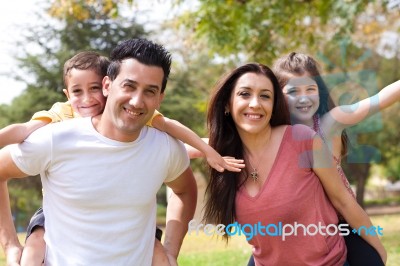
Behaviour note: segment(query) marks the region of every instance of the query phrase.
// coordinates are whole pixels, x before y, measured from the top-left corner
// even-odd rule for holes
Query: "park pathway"
[[[400,205],[387,205],[383,206],[376,206],[366,207],[365,209],[368,215],[372,216],[375,215],[394,214],[400,214]]]

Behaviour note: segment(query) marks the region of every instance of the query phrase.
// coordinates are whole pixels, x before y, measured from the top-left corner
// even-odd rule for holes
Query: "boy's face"
[[[103,112],[106,100],[102,92],[102,77],[97,74],[94,70],[87,70],[71,69],[71,70],[66,78],[67,80],[67,89],[63,90],[67,97],[72,107],[73,111],[77,113],[83,117],[88,117],[95,116]]]

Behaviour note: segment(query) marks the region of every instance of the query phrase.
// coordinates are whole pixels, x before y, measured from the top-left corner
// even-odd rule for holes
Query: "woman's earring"
[[[224,112],[225,116],[229,116],[230,112],[229,114],[229,111],[226,111]]]

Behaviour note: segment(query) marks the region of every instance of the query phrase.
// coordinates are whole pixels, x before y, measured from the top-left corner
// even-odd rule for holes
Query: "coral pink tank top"
[[[237,192],[236,199],[236,213],[237,223],[241,225],[250,224],[245,230],[250,232],[250,225],[268,226],[269,235],[267,235],[267,229],[263,228],[259,231],[255,230],[255,226],[251,226],[253,231],[253,238],[247,241],[253,246],[253,253],[256,265],[292,265],[343,265],[346,259],[346,248],[344,240],[338,233],[334,234],[334,228],[338,223],[338,217],[334,208],[326,195],[318,177],[311,169],[312,161],[312,140],[315,132],[303,125],[287,126],[278,152],[268,177],[257,195],[250,197],[243,185]],[[297,235],[288,235],[284,237],[278,232],[283,230],[283,226],[293,226],[302,224],[310,234],[304,236],[304,230],[298,226]],[[330,234],[315,233],[317,226],[323,227],[329,225]],[[291,228],[287,227],[286,232]]]

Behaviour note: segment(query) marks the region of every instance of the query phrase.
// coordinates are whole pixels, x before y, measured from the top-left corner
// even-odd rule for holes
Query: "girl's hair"
[[[207,118],[207,123],[209,131],[209,144],[221,154],[238,158],[243,158],[243,145],[235,124],[230,114],[225,112],[225,109],[228,105],[235,86],[239,78],[247,73],[253,73],[265,76],[270,80],[273,85],[274,95],[273,109],[270,124],[271,126],[286,125],[290,125],[290,120],[287,105],[283,93],[275,76],[271,69],[264,65],[256,63],[251,63],[240,66],[221,78],[214,88],[209,104]],[[205,214],[204,218],[207,222],[217,224],[229,224],[235,221],[235,198],[237,189],[244,183],[240,181],[240,173],[225,171],[221,173],[210,167],[210,180],[206,192],[209,197],[205,206]],[[225,233],[224,237],[227,241],[229,236]]]
[[[319,64],[311,56],[301,53],[291,52],[291,53],[278,59],[273,66],[274,73],[278,79],[281,88],[283,89],[287,84],[289,80],[289,74],[300,76],[306,74],[310,75],[310,77],[316,81],[318,87],[320,103],[317,112],[313,115],[317,117],[321,117],[332,109],[336,106],[333,101],[329,94],[329,90],[321,76],[319,68]],[[345,130],[343,130],[341,137],[342,147],[341,156],[345,155],[347,152],[348,142],[348,138]],[[317,132],[321,134],[321,129],[317,127]],[[314,125],[314,129],[315,127],[318,125]]]

